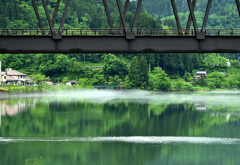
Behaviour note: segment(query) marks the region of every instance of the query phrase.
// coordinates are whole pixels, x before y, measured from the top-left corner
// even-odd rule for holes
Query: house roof
[[[8,76],[26,76],[26,74],[24,74],[15,70],[10,70],[12,71],[8,71],[6,72]]]
[[[6,80],[9,81],[18,81],[18,80],[10,76],[6,76]]]
[[[206,73],[208,72],[204,71],[197,71],[197,73],[207,74]]]
[[[79,81],[68,81],[70,82],[66,82],[69,83],[77,83]]]

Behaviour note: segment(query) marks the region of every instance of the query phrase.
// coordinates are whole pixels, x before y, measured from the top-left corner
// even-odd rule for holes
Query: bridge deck
[[[61,40],[53,40],[51,36],[47,36],[4,36],[0,37],[0,53],[207,53],[211,52],[218,53],[240,53],[240,35],[216,36],[208,36],[203,40],[197,40],[195,36],[136,36],[134,40],[128,40],[123,36],[90,36],[63,36]]]

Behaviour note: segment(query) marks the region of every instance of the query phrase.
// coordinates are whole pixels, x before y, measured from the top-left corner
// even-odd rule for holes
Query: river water
[[[0,121],[0,159],[1,165],[102,165],[157,165],[161,164],[180,165],[196,164],[223,165],[233,165],[240,164],[240,92],[175,94],[165,93],[155,93],[143,91],[76,91],[72,92],[61,92],[49,94],[12,96],[8,99],[0,100],[0,108],[1,112]]]

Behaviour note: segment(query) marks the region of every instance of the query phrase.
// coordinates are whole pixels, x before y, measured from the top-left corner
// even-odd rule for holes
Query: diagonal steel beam
[[[126,16],[128,9],[130,1],[131,0],[126,0],[123,13],[125,20],[126,18]],[[123,27],[123,25],[121,21],[120,28],[121,30]]]
[[[209,15],[212,2],[212,0],[208,0],[208,2],[205,14],[204,21],[202,27],[201,32],[204,32],[205,34],[206,28],[206,27]]]
[[[189,33],[190,28],[192,19],[192,18],[190,13],[189,16],[186,28],[185,34],[188,35]],[[194,11],[196,4],[196,0],[193,0],[192,4],[193,8]]]
[[[106,0],[103,0],[104,5],[106,14],[107,16],[110,28],[111,29],[113,29],[113,27],[114,29],[113,24],[110,14],[107,2]]]
[[[60,5],[60,1],[62,0],[57,0],[57,1],[54,13],[52,21],[53,25],[55,24],[57,16],[58,10]]]
[[[32,2],[35,12],[38,22],[40,28],[43,29],[43,25],[39,14],[35,0],[32,0]],[[43,30],[42,33],[44,34]]]
[[[132,28],[132,33],[134,34],[136,27],[140,12],[142,3],[142,0],[139,0],[138,3],[137,10],[136,11],[134,20]]]
[[[171,0],[171,2],[174,14],[177,26],[179,34],[182,35],[182,29],[179,18],[176,6],[175,1],[176,0]]]
[[[239,15],[240,17],[240,4],[239,0],[236,0],[236,3]]]
[[[194,12],[193,7],[191,3],[191,0],[187,0],[189,9],[193,23],[194,28],[196,36],[199,34],[199,30],[197,24]]]
[[[123,23],[123,28],[124,28],[126,35],[128,31],[128,29],[126,23],[125,17],[124,17],[121,4],[120,0],[116,0],[117,4],[121,19],[122,25]]]
[[[47,8],[46,1],[44,0],[42,0],[42,3],[46,14],[49,25],[52,33],[54,34],[55,31],[53,23],[50,17],[50,16],[49,12]]]
[[[67,0],[65,6],[63,14],[60,25],[58,32],[60,35],[62,33],[63,27],[66,17],[69,6],[71,0]]]

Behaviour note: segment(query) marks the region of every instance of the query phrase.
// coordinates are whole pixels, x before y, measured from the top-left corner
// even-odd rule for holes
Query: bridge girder
[[[167,36],[163,37],[151,36],[138,36],[133,40],[126,40],[125,36],[65,36],[60,40],[53,40],[51,36],[7,36],[3,37],[0,37],[0,53],[212,53],[210,52],[219,53],[240,53],[240,49],[239,45],[240,41],[240,36],[208,36],[203,40],[196,40],[195,36]]]

